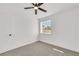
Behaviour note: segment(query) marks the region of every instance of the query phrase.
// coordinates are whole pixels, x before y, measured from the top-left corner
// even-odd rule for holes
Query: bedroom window
[[[52,20],[42,20],[44,21],[40,21],[40,33],[45,34],[51,34],[52,32]]]

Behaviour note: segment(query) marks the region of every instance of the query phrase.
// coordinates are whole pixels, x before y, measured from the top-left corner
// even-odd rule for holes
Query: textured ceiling
[[[44,17],[49,15],[53,15],[54,14],[62,11],[65,10],[72,8],[78,5],[79,5],[79,4],[77,4],[73,3],[75,4],[70,3],[72,4],[64,3],[46,3],[42,5],[41,8],[43,8],[47,10],[47,13],[41,12],[43,11],[38,10],[38,15],[34,15],[34,10],[33,9],[29,10],[25,10],[25,13],[28,14],[29,12],[29,15],[35,17],[39,18]],[[24,4],[25,7],[32,6],[31,4]]]
[[[38,18],[44,17],[49,15],[52,15],[58,13],[59,12],[67,9],[69,9],[73,7],[78,6],[79,4],[76,3],[46,3],[42,5],[41,8],[46,9],[47,10],[47,13],[45,13],[39,10],[38,10],[38,14],[36,16],[34,11],[34,9],[25,10],[24,7],[30,7],[33,6],[31,3],[24,3],[24,4],[23,3],[6,3],[6,4],[0,4],[0,10],[6,9],[8,11],[10,10],[10,11],[16,11],[17,12],[18,11],[19,14],[21,13],[21,14],[25,15],[31,18],[34,18],[37,19]],[[19,12],[20,12],[20,13]]]

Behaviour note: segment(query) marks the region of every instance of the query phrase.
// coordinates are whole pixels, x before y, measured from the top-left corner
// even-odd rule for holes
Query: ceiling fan
[[[48,11],[39,7],[43,4],[45,3],[32,3],[33,7],[26,7],[23,9],[34,9],[35,11],[35,15],[37,15],[37,10],[44,11],[42,12],[46,12]]]

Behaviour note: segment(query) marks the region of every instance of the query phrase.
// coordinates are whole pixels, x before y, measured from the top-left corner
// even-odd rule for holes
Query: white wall
[[[35,19],[31,17],[29,18],[26,14],[23,8],[19,3],[19,5],[17,4],[0,4],[0,53],[2,53],[9,50],[22,46],[33,42],[37,41],[38,29],[38,24],[36,20],[37,19]],[[13,34],[12,35],[12,37],[9,37],[9,33]]]
[[[51,36],[49,35],[48,37],[45,38],[45,37],[42,36],[40,40],[44,42],[46,42],[51,44],[53,44],[64,48],[79,52],[79,6],[73,8],[68,10],[62,11],[56,14],[48,17],[51,19],[51,18],[55,20],[55,34],[52,35]],[[47,17],[46,17],[47,18]],[[50,37],[49,36],[50,36]],[[48,38],[49,37],[49,38]]]

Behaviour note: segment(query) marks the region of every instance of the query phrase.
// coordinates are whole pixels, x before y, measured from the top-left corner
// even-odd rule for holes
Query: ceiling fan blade
[[[35,15],[37,15],[37,10],[35,8]]]
[[[33,6],[36,6],[34,5],[36,4],[32,3]]]
[[[23,9],[31,9],[35,7],[33,7],[26,7]]]
[[[32,3],[33,6],[38,6],[38,4],[36,3]]]
[[[36,4],[35,2],[35,6],[38,6],[37,2]]]
[[[44,3],[38,3],[38,6],[40,6]]]
[[[37,8],[40,10],[44,12],[48,12],[47,11],[41,8]]]

